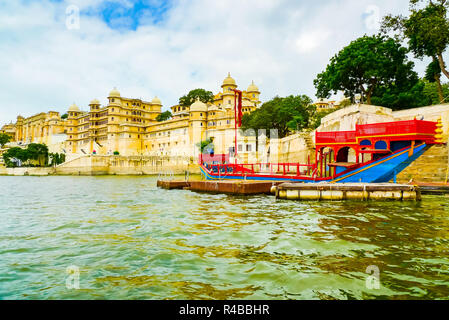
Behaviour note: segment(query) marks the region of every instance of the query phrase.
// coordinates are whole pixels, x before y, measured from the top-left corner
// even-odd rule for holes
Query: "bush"
[[[114,151],[113,154],[113,155],[118,156],[120,153],[118,151]]]

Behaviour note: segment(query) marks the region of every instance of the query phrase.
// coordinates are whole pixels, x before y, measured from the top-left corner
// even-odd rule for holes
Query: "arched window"
[[[372,144],[370,140],[364,140],[360,142],[360,145],[363,146],[371,146]]]
[[[383,141],[377,141],[375,144],[375,149],[384,150],[386,150],[388,147],[387,142]]]

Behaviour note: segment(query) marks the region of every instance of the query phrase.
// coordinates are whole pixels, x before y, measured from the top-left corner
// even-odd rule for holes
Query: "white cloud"
[[[29,116],[38,112],[53,110],[64,112],[73,101],[85,108],[91,99],[98,98],[104,103],[110,90],[116,86],[124,96],[137,97],[150,100],[156,95],[162,99],[165,108],[177,103],[178,98],[192,89],[202,87],[217,92],[224,77],[230,72],[241,87],[246,88],[253,79],[261,89],[263,101],[275,96],[303,93],[314,96],[313,81],[316,75],[323,70],[331,57],[352,40],[366,33],[373,33],[365,26],[366,11],[373,1],[338,0],[299,1],[279,0],[214,1],[206,0],[178,0],[168,12],[164,20],[155,25],[140,26],[136,31],[125,32],[111,29],[97,16],[81,16],[80,30],[68,30],[65,25],[65,8],[72,3],[83,9],[94,8],[101,4],[101,0],[75,0],[58,3],[43,0],[38,3],[0,0],[0,101],[0,124],[15,119],[18,114]],[[407,11],[408,0],[379,0],[380,15]],[[129,25],[129,20],[116,22]],[[144,15],[142,19],[151,19],[151,15]]]
[[[328,39],[331,35],[331,32],[328,30],[307,30],[302,33],[296,41],[296,45],[298,49],[299,53],[308,53],[312,52],[321,47],[324,47],[328,41]]]

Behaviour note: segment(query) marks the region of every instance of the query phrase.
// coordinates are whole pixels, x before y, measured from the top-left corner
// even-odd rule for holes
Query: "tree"
[[[49,153],[49,157],[51,161],[50,164],[52,166],[56,166],[61,164],[65,162],[65,154],[61,153]]]
[[[324,72],[319,74],[313,82],[317,90],[317,96],[321,98],[330,98],[332,91],[335,95],[338,91],[343,91],[346,96],[353,99],[356,93],[361,93],[366,104],[371,104],[371,98],[376,88],[380,86],[388,87],[393,84],[401,86],[401,83],[408,82],[412,79],[417,79],[417,74],[413,71],[414,63],[408,60],[407,55],[407,49],[401,46],[399,42],[391,38],[381,35],[376,35],[372,36],[364,36],[352,42],[331,59],[330,63]]]
[[[286,137],[290,131],[299,131],[308,127],[310,115],[308,108],[312,101],[308,96],[302,95],[294,96],[292,95],[284,98],[276,97],[269,101],[264,103],[260,108],[249,114],[245,114],[242,119],[242,128],[244,131],[253,129],[254,131],[265,130],[269,135],[271,129],[277,129],[279,138]]]
[[[425,79],[423,80],[425,84],[423,91],[424,95],[431,101],[433,105],[441,103],[441,99],[440,99],[437,87],[437,84],[434,82],[430,82]],[[446,99],[449,98],[449,83],[448,83],[441,85],[441,89],[443,93],[443,95]],[[443,104],[445,101],[448,102],[446,100],[443,100]]]
[[[179,105],[185,107],[190,107],[197,99],[198,98],[204,103],[212,103],[214,100],[214,96],[212,92],[211,91],[207,91],[204,89],[195,89],[190,91],[187,95],[183,96],[179,99]]]
[[[29,154],[26,149],[23,149],[19,147],[14,147],[9,149],[7,149],[9,150],[3,153],[3,158],[5,163],[7,167],[16,167],[16,163],[12,160],[15,159],[19,160],[23,163],[24,163],[29,160]]]
[[[166,111],[160,114],[156,117],[156,121],[161,122],[168,120],[172,117],[172,115],[170,111]]]
[[[447,14],[449,5],[449,1],[445,0],[432,0],[428,1],[427,6],[423,8],[419,8],[418,3],[423,1],[417,0],[411,0],[410,14],[409,17],[389,15],[383,18],[382,27],[382,31],[385,33],[392,31],[396,32],[397,39],[407,39],[410,50],[414,53],[417,58],[422,58],[426,56],[437,60],[441,70],[445,76],[449,79],[449,72],[446,68],[445,62],[443,58],[443,54],[449,45],[449,20]]]
[[[45,165],[47,164],[48,160],[48,156],[49,152],[48,151],[48,147],[44,144],[40,144],[32,143],[28,145],[27,149],[26,149],[29,154],[29,159],[32,160],[36,160],[40,166]]]
[[[334,112],[336,110],[332,110],[334,109],[318,111],[316,107],[311,105],[309,107],[310,118],[308,128],[314,130],[320,126],[322,118],[323,118],[329,114]],[[346,106],[347,103],[345,99],[344,105]]]
[[[427,66],[426,70],[425,79],[431,83],[435,83],[439,97],[439,103],[442,103],[444,100],[444,96],[441,81],[441,69],[438,60],[434,57],[433,56],[432,62]]]
[[[197,144],[201,153],[204,154],[205,152],[209,152],[214,149],[213,141],[211,139],[207,139],[207,140],[202,141],[198,143]]]
[[[3,148],[5,144],[9,143],[11,141],[11,137],[9,135],[2,133],[0,133],[0,144],[1,148]]]
[[[394,110],[399,110],[427,106],[432,104],[432,100],[424,91],[426,83],[422,80],[416,79],[416,81],[412,81],[399,85],[393,84],[389,86],[383,86],[376,88],[373,94],[372,101],[375,105],[379,105],[390,108]]]
[[[62,115],[61,118],[62,119],[67,119],[68,118],[68,114],[66,113]]]

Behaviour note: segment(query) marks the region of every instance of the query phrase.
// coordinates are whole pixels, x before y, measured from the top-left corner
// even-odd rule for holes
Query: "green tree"
[[[52,166],[56,166],[61,164],[65,162],[65,154],[61,153],[49,153],[49,157],[51,161],[50,164]]]
[[[439,103],[441,103],[444,101],[444,97],[443,90],[441,82],[441,69],[438,60],[434,57],[433,56],[432,62],[427,66],[425,75],[425,79],[431,83],[435,83],[439,98]]]
[[[9,150],[3,153],[3,158],[5,163],[7,167],[15,167],[16,165],[17,164],[13,162],[13,159],[17,159],[24,163],[30,159],[28,151],[19,147],[14,147],[9,149],[7,149]]]
[[[0,133],[0,144],[1,148],[3,148],[5,144],[9,143],[11,141],[11,137],[9,135],[2,133]]]
[[[61,118],[62,119],[67,119],[68,118],[68,114],[66,113],[62,115]]]
[[[27,146],[27,151],[29,155],[29,159],[32,160],[36,160],[40,166],[45,165],[47,165],[48,161],[48,153],[49,155],[48,147],[44,144],[40,144],[32,143]]]
[[[449,1],[445,0],[434,0],[426,1],[427,5],[423,8],[417,5],[423,1],[417,0],[410,0],[410,12],[409,17],[389,15],[383,18],[382,27],[382,31],[385,33],[392,31],[396,32],[396,37],[401,40],[407,39],[410,50],[414,53],[417,58],[422,58],[426,56],[437,60],[441,70],[445,76],[449,79],[449,72],[446,68],[446,64],[443,58],[443,54],[449,45],[449,21],[447,12],[449,5]]]
[[[329,114],[335,111],[336,110],[326,110],[318,111],[316,107],[317,106],[314,106],[310,105],[308,109],[309,109],[310,117],[308,129],[314,130],[320,126],[321,124],[321,119],[328,115]],[[344,102],[345,107],[347,103],[348,102]]]
[[[324,72],[320,73],[314,81],[314,84],[317,90],[317,96],[321,98],[329,98],[333,92],[335,94],[339,91],[343,91],[346,96],[353,99],[356,93],[362,94],[365,103],[372,104],[371,98],[376,88],[380,86],[388,87],[394,83],[400,88],[402,83],[412,81],[417,79],[417,74],[413,71],[414,63],[408,60],[407,55],[407,49],[401,46],[399,42],[391,38],[381,35],[375,35],[373,36],[364,36],[352,42],[331,59],[330,63]]]
[[[161,122],[168,120],[173,117],[172,116],[172,115],[170,111],[166,111],[160,114],[156,117],[156,121]]]
[[[432,100],[425,92],[425,81],[417,79],[412,81],[403,83],[403,85],[398,85],[394,84],[387,86],[379,86],[373,93],[372,100],[373,104],[390,108],[394,110],[399,110],[427,106],[432,104]]]
[[[196,144],[199,148],[200,152],[203,153],[207,151],[207,149],[214,149],[213,141],[211,139],[207,139],[207,140],[202,141]]]
[[[179,99],[179,105],[185,107],[190,107],[197,99],[198,98],[204,103],[212,103],[214,100],[214,96],[212,92],[211,91],[207,91],[204,89],[198,88],[200,89],[195,89],[190,91],[187,95],[183,96]]]
[[[294,96],[292,95],[284,98],[276,97],[271,100],[264,103],[260,108],[249,114],[245,114],[242,119],[242,131],[253,130],[256,132],[259,130],[265,130],[269,136],[271,129],[277,129],[279,138],[282,138],[286,136],[292,131],[299,131],[308,127],[310,115],[308,108],[312,101],[308,96],[302,95]]]
[[[423,91],[426,97],[432,102],[431,104],[435,105],[441,103],[441,100],[439,95],[437,86],[436,82],[430,82],[425,79],[423,80],[425,84]],[[449,97],[449,83],[446,83],[441,86],[442,93],[445,98],[442,102],[447,102],[447,101]]]

